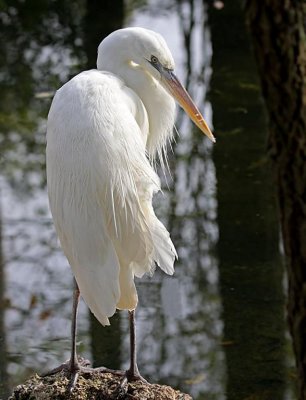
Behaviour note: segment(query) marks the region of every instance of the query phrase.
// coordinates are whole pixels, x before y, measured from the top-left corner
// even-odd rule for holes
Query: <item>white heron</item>
[[[156,263],[165,273],[172,275],[174,271],[173,265],[177,254],[168,232],[155,215],[152,205],[152,195],[160,189],[160,181],[152,165],[155,157],[164,158],[167,142],[172,139],[175,116],[175,98],[200,129],[214,142],[214,137],[197,107],[174,74],[174,60],[166,43],[160,35],[150,30],[135,27],[117,30],[104,39],[98,48],[97,69],[80,73],[58,90],[53,100],[48,117],[47,132],[47,177],[49,201],[56,230],[63,250],[71,267],[77,284],[74,299],[74,310],[72,324],[72,346],[71,359],[66,365],[75,379],[80,368],[75,348],[76,316],[79,293],[83,297],[89,308],[102,325],[109,325],[109,319],[117,309],[130,310],[131,364],[127,374],[127,379],[136,379],[139,375],[136,361],[134,311],[138,301],[134,279],[152,271]]]

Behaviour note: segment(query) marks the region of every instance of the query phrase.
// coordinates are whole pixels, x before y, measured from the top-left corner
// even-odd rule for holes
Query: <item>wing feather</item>
[[[108,318],[115,312],[116,307],[132,309],[136,307],[137,295],[133,278],[151,270],[155,260],[168,273],[173,273],[173,262],[176,253],[167,231],[157,219],[151,205],[153,193],[159,189],[159,179],[148,161],[145,148],[147,132],[146,111],[134,92],[124,86],[121,81],[111,74],[92,70],[79,74],[60,89],[53,100],[48,119],[47,146],[47,177],[50,206],[56,228],[63,250],[69,261],[83,297],[88,306],[102,324],[109,324]]]

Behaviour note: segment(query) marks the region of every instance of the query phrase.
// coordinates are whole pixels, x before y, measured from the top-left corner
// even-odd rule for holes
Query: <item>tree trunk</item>
[[[108,35],[114,30],[122,28],[124,19],[124,4],[123,0],[106,0],[102,1],[98,0],[86,0],[86,14],[84,20],[84,46],[86,50],[87,60],[87,68],[96,68],[97,48],[102,39]]]
[[[269,152],[273,162],[276,179],[281,226],[288,272],[289,285],[288,290],[288,318],[289,326],[292,337],[299,379],[300,399],[306,399],[306,30],[305,26],[306,14],[306,2],[297,0],[248,0],[246,4],[246,15],[252,36],[260,74],[263,94],[267,107],[270,119],[269,146]]]

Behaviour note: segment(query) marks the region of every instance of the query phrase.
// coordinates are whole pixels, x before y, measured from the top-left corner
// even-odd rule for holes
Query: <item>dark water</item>
[[[267,123],[259,89],[258,78],[238,0],[222,6],[222,2],[210,2],[209,6],[198,0],[190,1],[132,2],[124,12],[121,1],[109,8],[106,1],[100,9],[85,1],[31,1],[11,1],[9,6],[1,6],[1,62],[0,104],[2,251],[0,277],[0,397],[6,398],[12,387],[21,382],[34,372],[47,370],[68,358],[72,278],[67,262],[60,251],[48,209],[44,173],[45,120],[54,90],[73,75],[88,66],[92,67],[97,42],[109,30],[125,25],[139,25],[159,31],[166,39],[177,61],[177,73],[184,81],[215,131],[218,143],[213,146],[198,132],[183,113],[179,111],[177,126],[180,135],[169,158],[172,177],[163,178],[165,192],[154,199],[157,213],[169,229],[179,255],[175,276],[171,278],[156,270],[154,277],[136,281],[140,300],[137,312],[139,364],[142,373],[149,381],[169,384],[191,394],[198,400],[294,400],[292,358],[284,320],[286,281],[284,273],[272,180],[265,149]],[[102,328],[88,311],[85,305],[81,304],[79,319],[79,352],[92,360],[95,365],[104,365],[114,368],[126,368],[128,360],[127,313],[119,312],[112,318],[110,327]],[[94,22],[103,16],[102,27]]]

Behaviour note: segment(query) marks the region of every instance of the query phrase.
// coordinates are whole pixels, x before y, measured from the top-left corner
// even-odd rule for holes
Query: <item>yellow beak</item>
[[[167,69],[162,69],[164,70],[160,71],[162,78],[161,82],[167,91],[173,96],[188,115],[191,119],[205,135],[209,137],[209,139],[215,142],[215,138],[212,133],[204,118],[197,107],[192,99],[186,90],[172,71]]]

